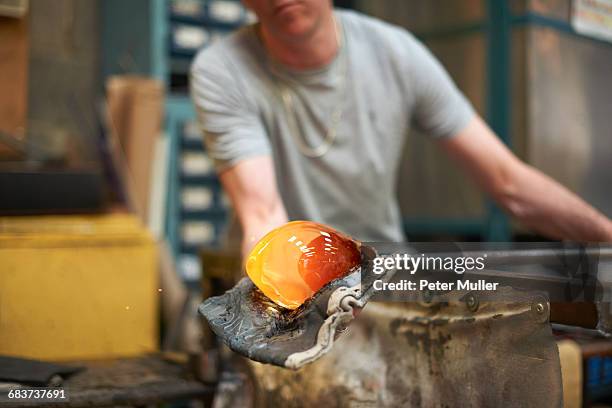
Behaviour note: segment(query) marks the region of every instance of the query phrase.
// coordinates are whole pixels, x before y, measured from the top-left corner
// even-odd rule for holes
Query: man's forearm
[[[612,222],[605,216],[567,189],[544,174],[530,166],[523,164],[513,171],[512,181],[508,189],[497,197],[501,205],[521,222],[540,233],[552,238],[589,242],[612,242]]]
[[[520,161],[495,135],[480,117],[477,116],[461,131],[452,137],[441,140],[440,144],[459,164],[463,166],[484,191],[490,194],[510,213],[520,221],[538,232],[551,238],[590,242],[612,242],[612,222],[584,201],[561,185],[534,168]]]
[[[269,212],[259,214],[255,213],[246,214],[240,221],[243,229],[243,236],[241,250],[243,259],[245,259],[255,244],[265,235],[273,229],[282,225],[287,222],[287,216],[283,206],[280,205],[275,208],[271,208]]]
[[[274,167],[270,156],[259,156],[244,160],[220,174],[222,185],[229,196],[242,228],[243,236],[241,251],[243,258],[247,255],[256,242],[272,229],[281,225],[287,221],[287,214],[276,187]]]

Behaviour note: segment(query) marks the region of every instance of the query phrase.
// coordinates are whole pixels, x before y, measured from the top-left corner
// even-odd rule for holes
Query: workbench
[[[137,358],[109,360],[75,363],[70,364],[85,367],[84,370],[66,379],[60,387],[64,389],[67,399],[63,402],[48,402],[20,399],[10,403],[5,402],[0,404],[4,408],[15,407],[103,407],[132,406],[139,407],[164,403],[194,400],[202,401],[205,406],[210,406],[213,397],[215,386],[204,384],[192,378],[186,364],[170,361],[158,354],[149,356]],[[0,389],[4,390],[9,386],[0,382]]]

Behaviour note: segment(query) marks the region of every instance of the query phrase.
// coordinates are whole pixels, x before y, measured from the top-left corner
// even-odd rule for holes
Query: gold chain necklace
[[[306,156],[312,158],[319,158],[325,155],[330,149],[336,140],[337,134],[337,129],[342,119],[344,111],[344,105],[342,98],[346,90],[348,65],[347,58],[347,51],[342,49],[343,45],[339,27],[336,20],[335,16],[333,16],[336,38],[341,66],[340,67],[340,81],[338,93],[341,95],[340,102],[332,113],[329,127],[327,128],[325,137],[321,143],[317,146],[313,147],[308,144],[297,124],[295,107],[291,88],[287,82],[281,85],[277,80],[277,87],[287,118],[291,134],[295,141],[301,153]]]

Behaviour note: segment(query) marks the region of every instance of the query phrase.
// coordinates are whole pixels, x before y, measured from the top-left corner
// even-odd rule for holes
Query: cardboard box
[[[156,141],[160,136],[163,116],[163,85],[157,80],[133,76],[117,76],[109,79],[107,85],[109,129],[114,135],[121,145],[127,166],[126,179],[130,192],[131,203],[143,222],[148,223],[151,180],[154,152]]]

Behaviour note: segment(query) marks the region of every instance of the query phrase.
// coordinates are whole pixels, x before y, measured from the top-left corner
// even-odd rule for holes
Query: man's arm
[[[577,196],[538,170],[522,162],[503,144],[480,118],[476,117],[466,128],[453,137],[441,140],[442,148],[462,165],[483,189],[492,195],[497,202],[509,213],[527,226],[546,236],[555,239],[564,239],[587,242],[612,242],[612,222]]]
[[[276,179],[272,159],[268,156],[261,156],[243,160],[236,165],[220,173],[220,180],[232,203],[241,224],[243,232],[242,251],[243,258],[247,256],[254,244],[270,230],[287,222],[288,218],[276,186]]]

